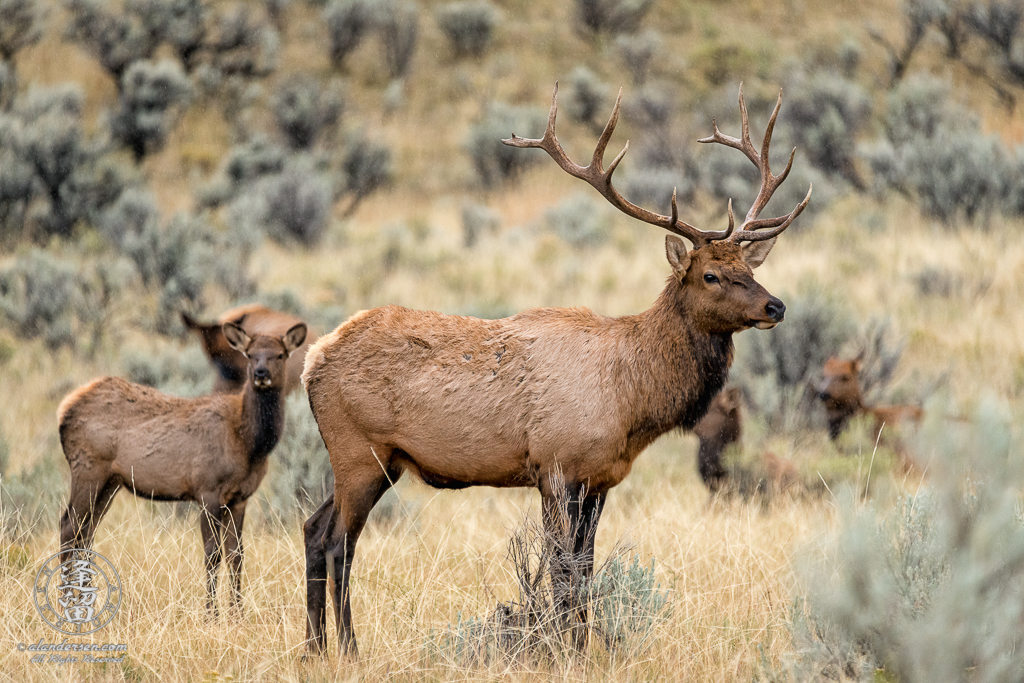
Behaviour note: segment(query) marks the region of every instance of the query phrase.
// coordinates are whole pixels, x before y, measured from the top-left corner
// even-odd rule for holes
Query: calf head
[[[817,388],[817,396],[824,404],[828,418],[830,437],[835,439],[842,430],[847,420],[861,412],[864,408],[858,377],[860,369],[860,359],[845,360],[833,356],[826,363],[823,370],[823,378]]]
[[[230,347],[241,354],[247,360],[247,377],[256,391],[279,390],[283,387],[287,377],[286,361],[292,352],[303,344],[307,333],[306,324],[298,323],[292,327],[281,337],[257,334],[250,337],[237,323],[227,322],[222,325],[223,336]]]

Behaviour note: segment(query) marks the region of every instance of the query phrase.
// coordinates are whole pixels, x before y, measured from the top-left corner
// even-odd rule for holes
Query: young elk
[[[742,431],[741,394],[739,387],[733,386],[724,389],[714,398],[706,415],[693,427],[693,433],[699,438],[698,463],[698,471],[703,481],[712,493],[718,492],[729,475],[722,462],[722,456],[727,446],[740,441]]]
[[[274,310],[258,304],[249,304],[226,311],[220,315],[214,324],[200,323],[185,313],[180,314],[186,329],[197,333],[201,339],[205,353],[219,372],[213,389],[214,393],[238,393],[246,382],[247,359],[228,342],[222,330],[225,323],[231,322],[241,327],[249,336],[258,334],[274,336],[283,335],[292,327],[302,321],[289,314]],[[287,395],[299,387],[305,353],[311,343],[316,340],[316,335],[308,333],[305,342],[290,357],[287,364],[287,377],[284,383],[284,391]]]
[[[57,413],[61,443],[71,471],[71,487],[68,505],[60,524],[61,549],[90,548],[96,528],[121,486],[138,496],[161,501],[194,501],[202,507],[200,522],[206,560],[209,611],[216,613],[215,595],[222,540],[231,577],[233,606],[239,603],[243,549],[241,536],[247,499],[255,492],[267,471],[267,457],[277,444],[284,422],[284,387],[287,357],[303,344],[307,329],[303,323],[294,324],[283,336],[249,335],[238,324],[224,323],[223,332],[227,342],[247,359],[247,382],[239,394],[219,394],[191,399],[174,397],[115,377],[103,377],[73,391],[60,403]]]
[[[877,439],[884,426],[908,421],[919,422],[922,417],[922,410],[915,406],[871,406],[864,403],[858,377],[860,370],[860,358],[845,360],[833,356],[825,364],[823,373],[824,377],[817,391],[818,398],[824,403],[828,421],[830,438],[835,440],[845,427],[849,419],[866,413],[874,417],[873,439]]]
[[[645,313],[617,318],[602,317],[585,308],[529,310],[503,320],[484,320],[388,306],[358,313],[313,345],[307,353],[303,381],[335,474],[335,494],[306,522],[308,647],[321,653],[325,647],[326,587],[330,576],[341,652],[354,657],[357,648],[351,620],[349,582],[356,543],[373,506],[405,471],[436,487],[536,487],[541,492],[544,523],[553,533],[566,524],[575,531],[574,547],[552,562],[552,578],[562,610],[581,627],[586,618],[577,580],[569,580],[569,565],[593,573],[594,534],[608,491],[627,475],[635,459],[658,436],[674,428],[692,429],[725,382],[733,356],[732,334],[752,327],[768,330],[783,320],[785,306],[754,280],[751,269],[761,264],[778,237],[804,209],[811,194],[784,217],[757,218],[790,169],[793,157],[780,177],[771,173],[767,154],[782,95],[772,114],[760,151],[751,143],[741,89],[742,140],[724,135],[717,129],[701,142],[716,142],[742,151],[761,172],[761,188],[743,223],[736,230],[730,205],[728,230],[702,231],[679,220],[674,197],[670,216],[656,214],[628,202],[610,183],[625,150],[604,170],[603,155],[617,121],[622,91],[587,168],[570,161],[555,137],[556,85],[546,131],[542,139],[509,138],[505,145],[544,149],[564,171],[593,185],[616,209],[667,231],[666,253],[672,272],[658,301]],[[585,642],[585,629],[575,628],[577,646]],[[676,234],[691,241],[692,252]]]

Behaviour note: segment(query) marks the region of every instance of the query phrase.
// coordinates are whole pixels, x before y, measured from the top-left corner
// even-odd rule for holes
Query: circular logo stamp
[[[83,549],[72,549],[60,552],[47,559],[37,574],[33,592],[33,599],[40,616],[55,630],[68,635],[82,635],[94,632],[104,627],[118,611],[121,601],[122,592],[120,579],[112,564],[103,556],[91,550]]]

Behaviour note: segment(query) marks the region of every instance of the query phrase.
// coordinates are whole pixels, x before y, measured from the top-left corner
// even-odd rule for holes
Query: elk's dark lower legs
[[[547,542],[552,544],[551,574],[554,598],[564,618],[572,623],[574,640],[577,648],[582,649],[586,643],[586,631],[587,611],[583,600],[586,583],[593,574],[596,531],[607,493],[589,493],[580,485],[568,485],[560,490],[556,487],[542,490],[545,531],[548,537]]]
[[[208,592],[207,609],[210,615],[215,616],[217,612],[216,599],[217,573],[222,557],[222,543],[224,532],[224,509],[217,502],[210,504],[203,503],[200,515],[201,532],[204,548]]]
[[[246,505],[246,501],[242,501],[227,508],[226,532],[224,548],[231,584],[231,605],[233,610],[239,610],[241,606],[241,572],[243,563],[244,551],[242,539],[242,534]]]
[[[97,526],[108,510],[113,499],[120,487],[120,483],[116,478],[85,483],[73,480],[68,505],[61,518],[60,528],[61,550],[67,550],[73,548],[91,548]]]
[[[332,494],[310,517],[303,526],[306,557],[307,621],[307,651],[323,654],[326,650],[326,597],[327,573],[324,547],[334,515],[334,495]]]

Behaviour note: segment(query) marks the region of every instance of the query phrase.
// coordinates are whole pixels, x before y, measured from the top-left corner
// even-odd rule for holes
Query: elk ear
[[[245,355],[248,347],[251,342],[251,338],[247,334],[240,326],[232,322],[227,322],[222,325],[222,330],[229,345],[234,349]]]
[[[691,262],[691,256],[687,251],[685,244],[682,239],[674,235],[670,234],[666,236],[666,253],[667,259],[671,266],[675,276],[680,282],[684,278]]]
[[[742,257],[744,261],[749,268],[754,269],[761,265],[773,247],[777,238],[770,239],[756,242],[749,242],[742,247]]]
[[[186,329],[202,332],[205,326],[197,321],[184,311],[183,310],[180,314],[182,322]]]
[[[297,323],[286,332],[282,340],[289,355],[296,349],[302,345],[305,340],[307,333],[307,326],[303,323]]]

